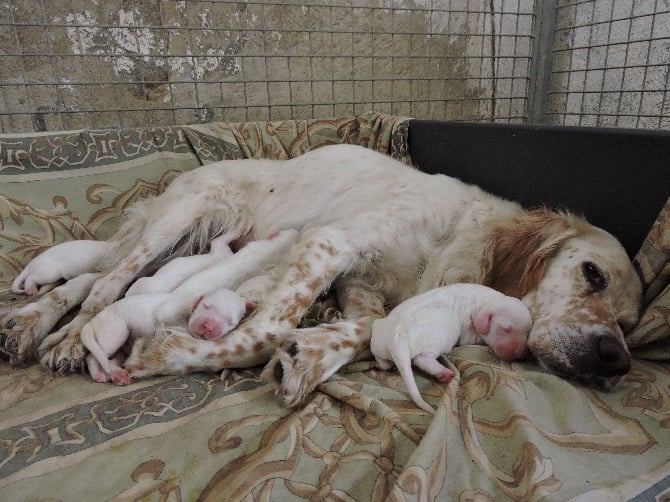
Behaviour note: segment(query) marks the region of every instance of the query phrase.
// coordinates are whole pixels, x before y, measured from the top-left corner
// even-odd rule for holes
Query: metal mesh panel
[[[557,9],[552,81],[548,99],[548,120],[552,123],[569,125],[661,128],[670,128],[670,103],[668,94],[670,53],[670,3],[663,0],[608,0],[572,1],[561,0]]]
[[[204,122],[324,117],[372,110],[421,118],[523,122],[526,118],[535,0],[392,0],[299,2],[293,1],[198,1],[110,0],[106,1],[6,0],[0,7],[0,121],[3,132],[12,132]]]

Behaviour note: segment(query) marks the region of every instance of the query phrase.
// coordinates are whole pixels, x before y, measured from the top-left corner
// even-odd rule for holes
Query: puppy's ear
[[[481,310],[476,316],[472,318],[472,325],[479,335],[483,336],[487,336],[489,331],[490,323],[493,315],[491,311]]]
[[[192,307],[191,312],[194,312],[204,297],[202,295],[197,298]]]
[[[491,228],[481,264],[482,268],[483,284],[510,296],[520,298],[537,287],[544,275],[548,262],[566,240],[582,234],[587,225],[585,220],[569,213],[555,212],[542,207],[502,222]]]

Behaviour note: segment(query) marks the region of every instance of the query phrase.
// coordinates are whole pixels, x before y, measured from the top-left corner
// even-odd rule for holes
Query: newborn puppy
[[[197,338],[209,340],[214,340],[222,337],[236,326],[245,314],[247,309],[256,309],[256,303],[243,300],[239,294],[227,289],[220,289],[200,298],[196,302],[188,322],[188,328],[191,335]]]
[[[11,287],[12,292],[32,296],[37,295],[41,286],[56,282],[62,279],[68,280],[82,274],[95,271],[100,262],[111,247],[110,243],[105,241],[83,240],[74,240],[65,242],[52,247],[32,259],[19,275],[14,280]]]
[[[140,294],[162,293],[170,292],[187,279],[199,272],[225,259],[233,254],[229,246],[230,241],[236,236],[225,234],[211,241],[209,253],[175,258],[164,265],[152,276],[139,279],[127,290],[125,297]]]
[[[473,284],[456,284],[434,289],[411,298],[397,306],[384,318],[375,321],[372,326],[371,350],[381,369],[390,369],[394,362],[398,369],[414,402],[422,409],[434,414],[433,408],[422,399],[411,370],[412,364],[434,376],[441,382],[449,382],[454,373],[436,360],[440,355],[449,352],[456,344],[488,344],[501,359],[508,361],[522,357],[526,350],[527,337],[532,325],[531,313],[520,300],[505,295],[485,286]]]
[[[81,331],[82,341],[90,353],[85,362],[94,381],[105,382],[110,378],[120,386],[130,383],[130,377],[127,371],[121,368],[117,361],[110,361],[109,357],[116,353],[128,339],[149,335],[162,326],[186,327],[187,321],[193,330],[190,334],[211,340],[222,336],[235,326],[244,314],[245,301],[231,291],[224,292],[223,288],[236,288],[256,275],[262,275],[265,268],[275,264],[278,259],[297,239],[298,231],[290,229],[282,231],[264,240],[250,242],[237,253],[201,271],[187,280],[173,291],[156,294],[127,296],[103,309]],[[260,281],[265,289],[272,283],[268,278]],[[255,307],[255,303],[250,303],[248,307]]]
[[[245,312],[245,302],[239,295],[229,290],[221,289],[199,298],[194,305],[189,296],[181,295],[175,302],[175,293],[136,295],[122,299],[108,306],[99,313],[82,329],[81,340],[90,352],[86,360],[88,370],[92,378],[98,382],[105,382],[110,379],[118,385],[126,385],[130,383],[130,376],[115,359],[109,359],[120,350],[128,340],[153,334],[157,328],[164,324],[185,324],[189,314],[193,310],[189,324],[190,328],[192,321],[197,331],[193,334],[201,338],[213,339],[222,336],[238,324]],[[171,309],[159,308],[169,300],[173,303]]]

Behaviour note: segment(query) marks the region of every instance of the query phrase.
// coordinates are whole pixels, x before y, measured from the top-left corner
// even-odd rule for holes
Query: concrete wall
[[[92,0],[88,1],[0,0],[0,123],[3,132],[204,122],[215,120],[236,121],[320,117],[357,113],[370,110],[424,118],[525,121],[535,2],[530,0],[321,0],[314,2],[283,0],[233,2],[217,1]]]
[[[538,40],[536,15],[546,3],[556,15],[552,30],[550,90],[539,97],[548,113],[544,120],[553,124],[670,128],[670,0],[655,0],[285,0],[211,1],[197,0],[0,0],[0,128],[3,133],[83,128],[179,124],[221,120],[232,121],[322,117],[353,114],[371,110],[421,118],[521,122],[527,121],[532,67],[533,44]]]
[[[669,70],[670,66],[670,0],[597,0],[589,1],[559,0],[557,10],[556,35],[553,53],[552,84],[549,96],[549,122],[557,124],[614,127],[670,128]]]

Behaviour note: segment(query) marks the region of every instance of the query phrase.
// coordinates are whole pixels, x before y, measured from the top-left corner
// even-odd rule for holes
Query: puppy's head
[[[472,325],[486,343],[502,360],[509,361],[519,359],[525,355],[527,347],[527,338],[532,326],[532,319],[528,308],[519,299],[501,295],[482,307],[473,319]]]
[[[193,306],[191,315],[188,322],[188,329],[193,337],[211,340],[220,338],[236,327],[246,311],[247,304],[238,294],[226,289],[221,289],[202,297],[198,298]]]

